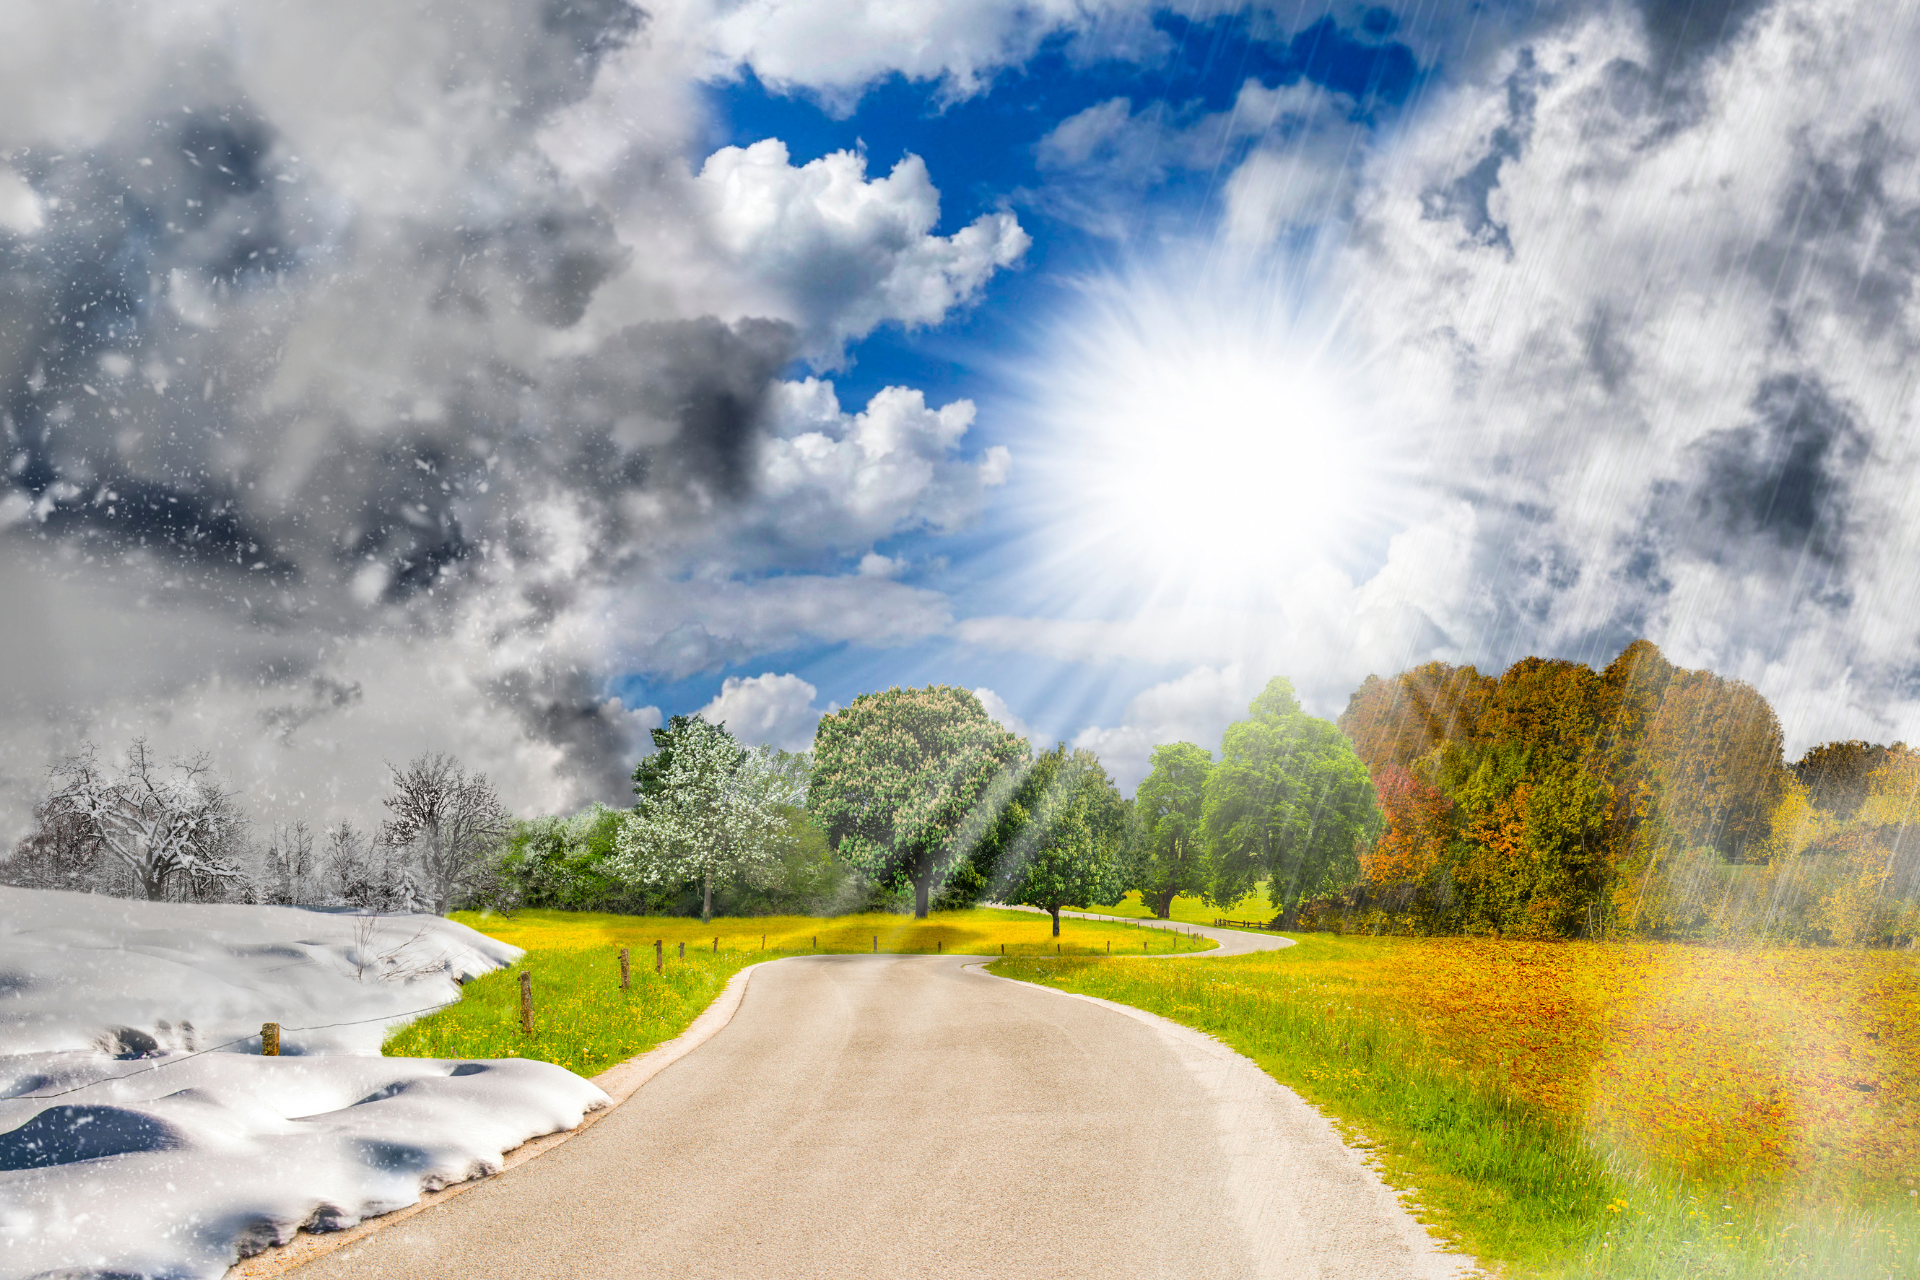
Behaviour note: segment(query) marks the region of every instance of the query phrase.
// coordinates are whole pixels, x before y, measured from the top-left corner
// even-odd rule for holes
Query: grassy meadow
[[[1201,896],[1176,896],[1170,905],[1169,919],[1174,922],[1212,926],[1215,920],[1223,918],[1244,921],[1267,921],[1276,914],[1276,910],[1267,899],[1263,883],[1228,910],[1209,905]],[[1095,913],[1143,919],[1155,918],[1142,902],[1140,891],[1130,891],[1118,905],[1089,907],[1084,909]]]
[[[747,965],[784,954],[885,953],[1068,956],[1186,952],[1213,948],[1212,941],[1116,923],[1063,919],[1061,938],[1052,938],[1050,918],[1026,912],[979,909],[934,914],[924,921],[892,914],[716,919],[709,925],[684,917],[642,917],[558,911],[523,911],[510,916],[462,912],[451,917],[528,953],[520,963],[467,983],[460,1003],[394,1031],[383,1048],[388,1056],[463,1058],[525,1057],[549,1061],[589,1077],[676,1036],[718,995],[732,975]],[[536,1016],[533,1036],[520,1031],[518,974],[523,968],[532,974]],[[619,988],[618,951],[630,950],[631,988]],[[662,973],[653,973],[654,940],[664,943]]]
[[[997,973],[1136,1005],[1218,1036],[1323,1109],[1377,1156],[1391,1183],[1410,1188],[1432,1222],[1477,1256],[1527,1275],[1636,1277],[1913,1276],[1920,1267],[1920,961],[1910,953],[1802,950],[1744,951],[1643,944],[1305,936],[1288,951],[1166,965],[1024,958],[995,964]]]

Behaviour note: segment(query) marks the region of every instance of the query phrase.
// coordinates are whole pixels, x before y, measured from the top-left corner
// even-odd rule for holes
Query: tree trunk
[[[1169,918],[1171,903],[1177,894],[1177,890],[1169,888],[1163,892],[1156,892],[1149,899],[1143,894],[1144,899],[1156,918],[1164,920]]]
[[[915,898],[915,918],[923,920],[927,918],[929,910],[930,886],[933,874],[930,872],[925,875],[914,880]]]
[[[703,925],[711,922],[712,914],[712,878],[709,873],[704,879],[702,919]]]
[[[140,871],[140,881],[148,901],[163,901],[167,876],[150,866]]]
[[[1050,913],[1052,920],[1052,935],[1057,939],[1060,935],[1060,907],[1056,905],[1049,908]]]

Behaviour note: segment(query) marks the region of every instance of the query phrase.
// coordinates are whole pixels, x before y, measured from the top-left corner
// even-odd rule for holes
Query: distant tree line
[[[421,755],[403,767],[389,765],[384,819],[364,832],[345,820],[319,831],[301,820],[256,829],[235,794],[223,786],[206,754],[163,760],[145,739],[135,739],[119,759],[106,758],[90,743],[49,769],[49,789],[33,811],[31,828],[0,867],[0,883],[33,888],[76,890],[161,901],[328,905],[387,912],[436,911],[495,892],[496,854],[513,823],[488,780],[443,754]]]
[[[1163,917],[1176,893],[1196,891],[1234,902],[1262,882],[1289,908],[1352,883],[1361,850],[1382,825],[1365,768],[1334,725],[1305,715],[1286,680],[1275,680],[1229,733],[1218,768],[1204,750],[1184,744],[1162,748],[1139,801],[1127,801],[1094,753],[1060,744],[1041,751],[990,719],[974,693],[950,685],[867,693],[821,721],[811,751],[792,754],[741,745],[721,726],[679,716],[653,732],[654,750],[634,772],[634,806],[524,822],[509,837],[494,884],[512,896],[498,905],[692,914],[833,913],[877,909],[925,914],[991,900],[1038,906],[1058,920],[1065,908],[1109,905],[1140,888]]]
[[[1746,683],[1672,666],[1651,643],[1637,640],[1601,672],[1575,662],[1527,657],[1496,677],[1439,662],[1362,683],[1336,723],[1306,714],[1286,679],[1273,679],[1212,751],[1184,741],[1154,747],[1149,774],[1128,801],[1093,753],[1061,743],[1042,751],[992,720],[971,691],[946,685],[868,693],[821,720],[811,751],[792,753],[741,744],[723,725],[678,715],[652,733],[653,749],[634,769],[632,805],[513,821],[486,779],[437,754],[389,769],[384,821],[363,833],[347,823],[316,833],[300,822],[255,832],[203,756],[162,763],[143,741],[112,762],[90,747],[54,766],[31,832],[0,867],[5,882],[170,899],[343,904],[381,910],[529,907],[687,915],[826,914],[879,909],[925,914],[995,900],[1060,910],[1113,904],[1133,890],[1162,918],[1178,895],[1198,895],[1224,912],[1262,889],[1280,924],[1378,932],[1751,939],[1888,946],[1920,937],[1920,852],[1904,835],[1920,786],[1920,753],[1900,744],[1826,743],[1787,765],[1778,720],[1764,698]]]

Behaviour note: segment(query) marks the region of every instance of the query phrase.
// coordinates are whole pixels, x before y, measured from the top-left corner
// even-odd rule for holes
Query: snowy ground
[[[353,917],[271,907],[153,904],[85,895],[0,888],[0,1280],[46,1275],[215,1277],[243,1253],[289,1237],[297,1227],[340,1228],[414,1202],[422,1191],[496,1169],[504,1153],[531,1137],[570,1127],[607,1098],[596,1086],[554,1065],[515,1059],[467,1063],[377,1056],[387,1028],[459,997],[459,980],[509,964],[520,953],[463,926],[433,917]],[[282,1024],[281,1058],[259,1057],[261,1023]]]

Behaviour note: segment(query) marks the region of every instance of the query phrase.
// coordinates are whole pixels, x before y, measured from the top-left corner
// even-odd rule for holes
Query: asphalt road
[[[1193,956],[1219,957],[1282,949],[1296,945],[1294,940],[1279,935],[1204,926],[1177,921],[1120,916],[1063,909],[1062,916],[1090,920],[1117,922],[1141,927],[1163,929],[1212,939],[1217,945],[1215,949],[1198,953],[1171,952],[1154,954],[1171,959],[1185,958]],[[1024,911],[1047,914],[1039,908],[1002,904],[994,904],[1000,909]]]
[[[1192,1032],[1140,1012],[991,977],[971,957],[794,957],[756,967],[733,1020],[580,1136],[455,1198],[299,1268],[304,1280],[327,1276],[449,1278],[816,1277],[846,1280],[916,1277],[1440,1277],[1458,1273],[1459,1261],[1440,1253],[1326,1122],[1243,1058]]]

